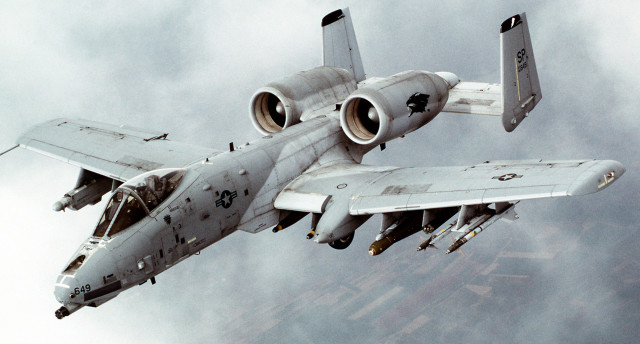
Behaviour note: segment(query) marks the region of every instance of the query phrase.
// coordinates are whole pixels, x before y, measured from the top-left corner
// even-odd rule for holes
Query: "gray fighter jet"
[[[447,252],[453,252],[499,218],[516,218],[514,206],[519,200],[589,194],[606,188],[626,171],[617,161],[589,160],[567,161],[489,161],[472,166],[405,168],[361,165],[363,155],[386,142],[420,129],[443,111],[501,116],[505,130],[513,131],[542,98],[525,14],[514,15],[500,25],[501,53],[501,84],[463,82],[451,72],[406,71],[386,78],[366,78],[348,9],[334,11],[322,19],[324,65],[289,76],[258,89],[250,101],[251,122],[265,136],[242,146],[223,151],[167,140],[167,133],[75,119],[56,119],[33,127],[18,140],[20,146],[81,167],[76,186],[53,205],[54,210],[77,210],[100,201],[110,191],[109,201],[92,234],[80,246],[55,281],[55,297],[63,306],[54,313],[60,319],[85,306],[98,307],[127,289],[150,280],[155,284],[155,276],[238,230],[256,233],[268,228],[277,232],[312,214],[308,238],[340,250],[349,246],[357,229],[374,214],[382,214],[381,229],[368,253],[376,256],[396,242],[421,230],[431,235],[418,249],[431,247],[447,235],[453,238]],[[453,224],[440,229],[453,216]]]

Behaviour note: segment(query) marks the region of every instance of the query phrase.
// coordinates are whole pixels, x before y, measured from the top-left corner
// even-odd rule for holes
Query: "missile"
[[[453,222],[446,228],[440,230],[440,232],[431,235],[431,237],[427,240],[428,242],[427,246],[421,249],[419,248],[423,245],[422,244],[418,247],[417,251],[420,251],[430,246],[433,247],[436,247],[432,244],[438,241],[442,238],[448,235],[451,231],[454,226],[455,228],[456,222]]]
[[[96,175],[81,169],[79,180],[75,188],[66,193],[61,199],[53,204],[51,208],[55,211],[63,211],[67,208],[74,210],[79,210],[88,205],[92,205],[96,204],[101,200],[103,195],[113,188],[113,180],[107,177]]]
[[[373,256],[380,254],[396,242],[401,240],[421,230],[422,230],[421,221],[422,215],[419,213],[415,214],[407,215],[407,218],[397,224],[398,225],[393,224],[391,229],[387,229],[376,238],[377,240],[370,245],[369,254]]]
[[[58,201],[53,204],[52,209],[57,212],[62,211],[71,205],[72,200],[70,196],[65,195],[64,197],[63,197]]]
[[[457,212],[457,208],[445,208],[436,210],[429,210],[428,223],[424,223],[425,214],[421,211],[408,214],[406,219],[392,230],[386,234],[383,238],[372,243],[369,249],[369,254],[373,256],[381,253],[397,242],[409,236],[422,230],[428,235],[443,224]],[[435,236],[431,235],[423,249],[427,247],[434,247],[431,243]]]
[[[396,242],[401,240],[421,230],[421,227],[414,227],[411,229],[400,231],[395,231],[380,240],[374,242],[370,245],[369,252],[370,255],[373,256],[380,254],[391,246]]]
[[[479,224],[476,228],[459,239],[457,240],[447,249],[446,254],[448,254],[455,251],[460,248],[460,247],[478,234],[484,230]],[[491,224],[488,224],[488,225],[484,227],[485,228],[489,226]],[[490,218],[495,218],[496,216],[495,215]],[[492,223],[495,222],[494,220]]]
[[[478,234],[501,218],[507,215],[516,219],[518,218],[517,214],[513,211],[515,204],[509,205],[497,214],[487,214],[481,215],[471,220],[467,226],[466,233],[453,242],[451,246],[447,249],[446,254],[448,254],[457,250],[463,245],[473,238]]]
[[[458,249],[464,244],[481,232],[500,218],[505,213],[498,215],[491,215],[487,214],[476,217],[471,223],[468,228],[466,233],[461,237],[454,241],[451,246],[447,249],[446,254],[456,251]]]
[[[431,244],[432,239],[433,241],[434,236],[432,235],[427,239],[425,240],[418,246],[417,251],[421,251],[426,249],[427,247],[431,247],[435,248],[435,246]]]

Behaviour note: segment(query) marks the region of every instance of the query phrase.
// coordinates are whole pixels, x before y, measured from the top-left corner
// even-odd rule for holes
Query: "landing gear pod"
[[[353,240],[355,231],[354,233],[353,231],[352,233],[343,238],[330,242],[329,241],[329,246],[333,248],[338,250],[342,250],[346,248],[350,245]]]
[[[343,249],[349,246],[353,239],[354,232],[365,222],[369,219],[371,215],[363,215],[355,216],[349,214],[348,199],[342,198],[338,201],[330,201],[323,213],[319,217],[317,225],[312,226],[315,230],[315,243],[328,243],[332,248],[339,249]]]

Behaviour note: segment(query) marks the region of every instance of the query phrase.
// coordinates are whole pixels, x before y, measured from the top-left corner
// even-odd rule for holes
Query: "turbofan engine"
[[[356,143],[367,145],[377,145],[406,134],[421,127],[433,119],[442,110],[448,99],[448,90],[457,84],[458,78],[450,72],[434,73],[423,71],[406,71],[362,86],[345,100],[342,106],[340,116],[341,126],[347,136]]]
[[[252,97],[250,104],[250,112],[252,122],[258,131],[265,135],[277,132],[299,122],[303,116],[340,102],[356,89],[356,83],[353,75],[344,69],[323,66],[297,73],[267,85],[257,90]]]

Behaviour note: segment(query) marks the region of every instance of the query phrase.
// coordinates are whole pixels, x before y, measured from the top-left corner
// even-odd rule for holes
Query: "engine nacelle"
[[[265,135],[277,132],[283,129],[300,122],[303,115],[312,114],[313,112],[340,102],[356,89],[356,83],[352,74],[344,69],[323,66],[294,74],[275,82],[270,83],[259,89],[252,97],[250,104],[250,112],[252,122],[258,131]]]
[[[380,144],[418,129],[433,119],[442,110],[448,99],[448,92],[452,82],[434,73],[423,71],[406,71],[361,87],[347,98],[342,105],[340,117],[342,128],[347,136],[356,143],[367,145]]]

